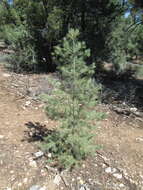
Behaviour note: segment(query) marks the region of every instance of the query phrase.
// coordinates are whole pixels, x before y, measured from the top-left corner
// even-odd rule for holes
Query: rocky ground
[[[53,86],[51,80],[57,76],[42,74],[32,74],[26,75],[13,73],[0,66],[0,190],[56,190],[60,189],[79,190],[143,190],[143,119],[133,114],[121,114],[114,112],[108,104],[101,104],[97,106],[97,110],[106,113],[106,119],[97,122],[97,125],[95,143],[102,147],[93,157],[88,159],[81,164],[81,167],[74,169],[72,172],[68,171],[64,171],[60,173],[54,168],[50,167],[47,163],[45,158],[40,151],[38,147],[42,139],[47,133],[47,131],[53,129],[57,124],[57,123],[47,118],[44,112],[44,104],[36,99],[41,92],[46,93],[52,93]]]

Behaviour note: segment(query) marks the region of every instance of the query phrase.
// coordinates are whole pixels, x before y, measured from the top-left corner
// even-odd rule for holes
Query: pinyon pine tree
[[[62,80],[60,87],[60,90],[56,90],[54,96],[48,96],[48,104],[46,110],[48,115],[52,116],[53,119],[60,119],[61,127],[51,134],[46,137],[43,147],[46,151],[52,153],[52,160],[56,160],[61,166],[66,168],[68,167],[70,168],[78,163],[89,155],[95,152],[96,147],[93,143],[93,138],[94,132],[91,130],[95,125],[93,121],[96,118],[97,114],[94,110],[94,107],[97,103],[97,93],[99,88],[95,84],[92,78],[94,71],[94,65],[87,66],[85,61],[90,55],[90,51],[86,47],[85,42],[78,42],[79,30],[70,29],[69,33],[67,35],[63,40],[62,45],[56,46],[54,56],[55,54],[55,60],[58,64],[58,68],[60,72]]]

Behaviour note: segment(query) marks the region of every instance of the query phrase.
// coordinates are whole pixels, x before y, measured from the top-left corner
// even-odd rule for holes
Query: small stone
[[[61,179],[60,175],[56,175],[54,179],[53,183],[59,186],[60,184]]]
[[[0,135],[0,139],[3,139],[5,137],[2,135]]]
[[[3,76],[6,77],[10,77],[11,75],[7,73],[3,73]]]
[[[22,186],[22,183],[19,183],[18,185],[19,187]]]
[[[37,158],[39,158],[43,156],[45,154],[41,151],[37,151],[39,152],[34,153],[34,156]]]
[[[102,168],[105,168],[106,166],[107,165],[103,163],[102,166]]]
[[[11,178],[11,182],[13,182],[15,180],[15,176],[12,176]]]
[[[28,178],[24,178],[23,182],[26,184],[28,180]]]
[[[122,179],[122,174],[116,173],[114,173],[113,176],[118,179]]]
[[[22,106],[22,109],[26,110],[26,107],[24,106]]]
[[[79,190],[90,190],[88,186],[85,184],[86,185],[82,185]]]
[[[38,190],[47,190],[45,186],[43,187],[42,187]]]
[[[51,152],[50,154],[49,152],[47,156],[49,157],[47,158],[49,158],[53,157],[52,156]]]
[[[143,142],[143,137],[140,137],[136,138],[136,141],[139,142]]]
[[[125,185],[123,184],[119,184],[119,187],[125,187]]]
[[[130,108],[130,111],[136,112],[137,110],[137,108],[133,107],[135,108]]]
[[[37,185],[33,185],[32,188],[31,186],[29,190],[40,190],[41,187]]]
[[[108,173],[112,173],[112,171],[111,167],[109,167],[105,169],[105,172]]]
[[[4,190],[11,190],[13,189],[8,187]]]
[[[84,182],[81,178],[79,182],[82,186],[84,183]]]
[[[37,165],[36,161],[30,159],[29,165],[32,167],[35,167],[36,169]]]
[[[81,186],[79,190],[85,190],[85,187],[83,186]]]
[[[126,170],[125,169],[124,172],[124,176],[126,176],[127,178],[128,174]]]
[[[76,179],[72,178],[72,182],[76,181],[74,180]]]
[[[1,159],[0,161],[0,165],[3,165],[3,161]]]
[[[109,167],[105,169],[105,172],[108,173],[112,174],[116,172],[117,171],[116,168],[113,168]]]
[[[84,163],[82,166],[84,169],[86,167]]]
[[[143,175],[141,175],[140,176],[143,180]]]
[[[115,173],[117,171],[116,168],[113,168],[112,171],[112,173]]]
[[[32,103],[30,101],[26,101],[25,104],[25,106],[28,106]]]

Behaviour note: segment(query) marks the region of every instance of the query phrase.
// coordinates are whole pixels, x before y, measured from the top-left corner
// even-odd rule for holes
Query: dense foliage
[[[5,0],[1,0],[0,5],[0,31],[1,31],[0,35],[15,52],[12,57],[13,67],[18,71],[24,70],[37,71],[43,70],[46,71],[54,71],[57,66],[53,59],[52,53],[54,48],[67,33],[70,27],[80,29],[80,38],[85,41],[87,46],[91,51],[91,56],[87,59],[87,63],[91,64],[94,61],[97,65],[97,71],[102,69],[103,62],[112,63],[115,71],[122,72],[126,67],[127,62],[133,58],[136,54],[141,54],[142,50],[142,31],[139,26],[130,28],[135,22],[134,16],[125,17],[127,11],[131,13],[131,5],[129,1],[115,0],[107,0],[103,1],[97,0],[75,0],[71,1],[65,0],[61,1],[53,0],[14,0],[12,4],[10,4]],[[135,17],[139,19],[139,15]]]

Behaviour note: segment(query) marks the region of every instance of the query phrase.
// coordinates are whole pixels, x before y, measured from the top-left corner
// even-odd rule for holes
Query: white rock
[[[42,187],[38,190],[47,190],[45,186],[43,187]]]
[[[0,135],[0,139],[4,138],[4,136],[2,135]]]
[[[84,183],[85,182],[81,179],[80,178],[79,182],[82,186]]]
[[[122,174],[116,173],[114,173],[113,176],[118,179],[122,179]]]
[[[143,180],[143,175],[141,175],[140,176]]]
[[[19,183],[18,185],[19,187],[22,186],[22,183]]]
[[[112,169],[112,173],[115,173],[117,170],[118,169],[114,168]]]
[[[106,166],[106,164],[103,163],[102,166],[104,169]]]
[[[30,101],[26,101],[25,104],[25,106],[28,106],[32,103]]]
[[[43,156],[45,154],[41,151],[37,151],[39,152],[34,153],[34,156],[37,158],[39,158]]]
[[[53,183],[59,186],[60,184],[61,179],[60,175],[56,175],[54,179]]]
[[[47,156],[49,157],[47,158],[49,158],[53,157],[52,156],[51,152],[50,154],[49,152]]]
[[[76,179],[72,178],[72,182],[76,181],[74,180]]]
[[[136,141],[139,142],[143,142],[143,137],[140,137],[136,138]]]
[[[81,186],[79,190],[85,190],[85,187],[83,185],[82,188]]]
[[[112,173],[112,169],[113,168],[109,167],[105,169],[105,172],[108,173]]]
[[[109,167],[105,169],[105,172],[111,174],[115,173],[117,171],[116,168],[113,168]]]
[[[6,77],[10,77],[11,75],[7,73],[3,73],[3,76]]]
[[[82,166],[84,169],[86,167],[84,163]]]
[[[37,166],[37,165],[36,161],[30,159],[29,165],[32,167],[36,168]]]
[[[88,186],[86,185],[82,185],[79,190],[90,190]]]
[[[11,190],[13,189],[8,187],[4,190]]]
[[[28,182],[28,178],[24,178],[23,181],[25,184]]]
[[[26,107],[24,106],[22,106],[22,109],[26,110]]]
[[[41,187],[38,185],[33,185],[32,188],[31,186],[29,190],[40,190]]]
[[[135,108],[130,108],[130,111],[136,112],[137,110],[137,108],[133,107]]]
[[[123,184],[119,184],[119,187],[125,187],[125,185]]]

